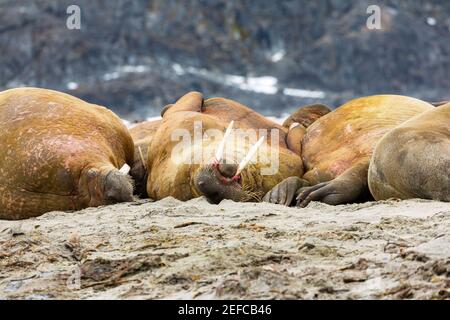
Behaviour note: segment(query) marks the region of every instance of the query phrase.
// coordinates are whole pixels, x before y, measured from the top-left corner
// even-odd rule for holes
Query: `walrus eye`
[[[213,164],[219,164],[222,159],[226,141],[230,135],[231,134],[234,123],[234,121],[231,121],[226,130],[223,138],[218,147],[215,156],[215,160],[214,158]]]
[[[261,146],[265,139],[265,136],[262,136],[254,146],[250,149],[248,153],[240,163],[236,172],[235,176],[232,178],[233,180],[238,179],[239,176],[242,171],[247,165],[253,157],[257,151],[260,146]]]

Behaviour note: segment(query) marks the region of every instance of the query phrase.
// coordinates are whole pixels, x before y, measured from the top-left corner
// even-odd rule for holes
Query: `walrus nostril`
[[[227,178],[232,178],[235,174],[237,170],[237,165],[233,164],[221,164],[218,166],[218,170],[221,175]]]

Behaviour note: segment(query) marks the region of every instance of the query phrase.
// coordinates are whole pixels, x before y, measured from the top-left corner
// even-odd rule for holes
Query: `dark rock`
[[[267,114],[279,115],[306,103],[319,102],[335,106],[355,96],[378,93],[399,93],[435,101],[450,100],[450,59],[450,1],[396,1],[392,0],[376,1],[382,10],[382,30],[366,29],[367,7],[375,1],[338,1],[334,0],[312,1],[260,1],[138,0],[134,1],[108,0],[93,1],[5,0],[0,3],[0,89],[25,85],[51,88],[71,93],[89,101],[107,106],[130,120],[157,115],[165,104],[170,103],[189,90],[200,90],[207,96],[219,95],[234,98]],[[235,78],[233,83],[227,75],[254,77],[270,76],[279,80],[269,85],[274,92],[261,94],[264,85],[243,88],[238,82],[244,78]],[[76,3],[81,7],[81,30],[66,29],[66,6]],[[327,94],[324,99],[283,94],[283,88],[292,88],[323,91]]]

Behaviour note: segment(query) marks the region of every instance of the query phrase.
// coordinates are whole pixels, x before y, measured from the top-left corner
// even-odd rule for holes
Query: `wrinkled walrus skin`
[[[434,109],[434,105],[409,97],[393,95],[379,95],[355,99],[346,103],[334,111],[323,116],[306,128],[301,143],[301,153],[305,170],[303,179],[308,181],[311,186],[307,187],[300,187],[297,179],[289,178],[278,185],[265,196],[264,200],[273,203],[293,204],[294,196],[290,196],[289,201],[285,201],[286,193],[297,195],[296,202],[298,206],[304,207],[312,201],[319,201],[333,205],[341,204],[370,199],[371,197],[368,185],[368,172],[370,160],[379,141],[388,133],[397,127],[415,116]]]
[[[376,147],[369,168],[369,189],[376,200],[383,200],[391,198],[405,199],[418,198],[450,202],[450,102],[413,118],[399,126],[384,136]]]
[[[38,216],[49,211],[66,211],[77,210],[91,206],[96,206],[132,200],[132,185],[129,177],[117,170],[127,163],[132,166],[134,149],[132,138],[119,118],[106,108],[87,103],[70,95],[50,90],[34,88],[19,88],[0,92],[0,219],[21,219]]]

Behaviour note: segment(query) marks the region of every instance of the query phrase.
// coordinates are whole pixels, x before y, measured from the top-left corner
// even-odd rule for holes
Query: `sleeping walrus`
[[[422,198],[450,202],[450,103],[447,103],[413,118],[397,127],[385,135],[378,144],[371,159],[369,170],[369,189],[376,200],[381,200],[391,198],[407,199],[414,198]]]
[[[132,138],[120,119],[106,108],[87,103],[70,95],[50,90],[34,88],[20,88],[0,92],[0,219],[22,219],[41,215],[46,212],[58,210],[77,210],[87,207],[133,200],[133,187],[130,178],[127,174],[132,163],[134,148]]]
[[[191,92],[163,110],[162,121],[153,135],[149,144],[146,165],[148,170],[147,189],[148,197],[158,200],[171,195],[180,200],[186,200],[203,195],[216,204],[223,199],[230,199],[236,201],[260,201],[263,195],[286,177],[302,175],[303,171],[301,158],[289,148],[289,130],[271,121],[245,106],[234,101],[222,98],[204,99],[200,93]],[[154,124],[148,124],[151,128]]]
[[[135,147],[134,162],[131,168],[130,174],[134,182],[134,190],[135,194],[142,198],[148,197],[146,188],[148,175],[147,162],[148,149],[151,143],[153,137],[161,124],[162,120],[154,120],[152,121],[145,121],[138,124],[129,129]]]
[[[352,202],[372,197],[383,199],[396,196],[402,198],[416,196],[427,198],[448,199],[449,168],[448,125],[448,107],[442,106],[436,109],[433,105],[413,98],[393,95],[378,95],[353,100],[317,120],[307,128],[295,124],[303,121],[302,108],[287,120],[300,131],[301,154],[305,171],[303,178],[289,177],[266,194],[264,201],[289,205],[296,201],[297,205],[303,207],[311,201],[319,201],[334,205]],[[441,175],[427,180],[430,174]],[[371,174],[367,174],[372,159]],[[395,162],[396,160],[403,161],[404,166]],[[375,148],[380,141],[379,145],[374,154]],[[424,114],[417,118],[413,117]]]

